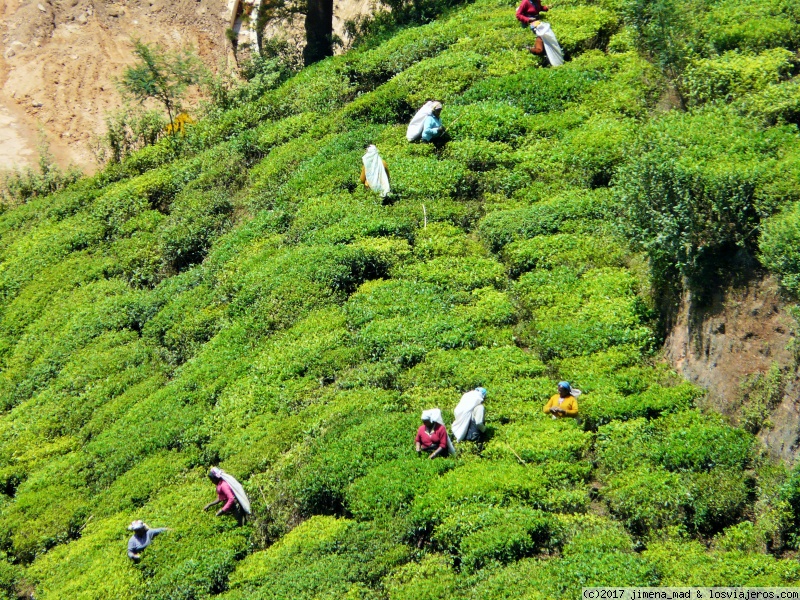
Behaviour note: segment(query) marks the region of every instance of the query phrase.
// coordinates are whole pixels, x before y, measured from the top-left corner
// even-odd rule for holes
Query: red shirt
[[[222,508],[219,510],[226,512],[235,504],[235,496],[229,484],[223,480],[221,480],[216,487],[219,501],[224,503]]]
[[[437,422],[432,433],[428,434],[424,425],[420,425],[414,442],[419,442],[423,448],[428,448],[435,445],[437,445],[444,450],[447,446],[447,433],[446,428]]]
[[[538,16],[540,12],[547,12],[548,8],[542,5],[539,0],[522,0],[516,12],[516,18],[524,24],[528,24],[530,20],[534,19]]]

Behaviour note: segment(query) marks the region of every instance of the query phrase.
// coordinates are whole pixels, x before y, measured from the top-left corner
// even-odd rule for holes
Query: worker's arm
[[[570,397],[570,400],[564,403],[563,407],[564,411],[564,416],[569,417],[573,417],[571,418],[577,417],[578,413],[578,405],[576,399]]]
[[[526,24],[530,23],[530,18],[524,14],[526,8],[528,4],[528,0],[522,0],[516,12],[516,17],[521,23]]]
[[[444,451],[447,447],[447,439],[448,441],[446,430],[443,425],[441,428],[443,430],[440,438],[438,447],[431,453],[430,458],[434,458]]]
[[[479,431],[484,432],[486,428],[485,423],[485,410],[482,404],[476,407],[473,412],[473,419]]]
[[[554,399],[552,397],[545,405],[543,409],[543,413],[547,414],[551,414],[550,410],[552,407],[554,403]]]
[[[360,176],[360,180],[362,184],[366,185],[366,169],[364,165],[362,165],[362,168]]]
[[[382,163],[387,176],[387,179],[390,179],[389,171],[388,166],[385,160],[382,160]]]
[[[218,504],[221,502],[219,499],[216,500],[207,504],[203,509],[203,511],[207,511],[209,508]]]

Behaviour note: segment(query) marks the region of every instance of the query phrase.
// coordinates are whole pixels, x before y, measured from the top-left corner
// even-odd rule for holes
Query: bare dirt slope
[[[89,142],[92,136],[104,130],[104,114],[122,105],[121,100],[113,80],[133,61],[131,39],[135,37],[147,42],[157,42],[169,48],[192,45],[207,65],[214,69],[227,64],[229,48],[224,32],[227,26],[226,2],[221,0],[123,0],[117,3],[104,0],[0,0],[0,34],[2,38],[2,53],[0,57],[0,169],[36,162],[38,131],[43,130],[58,163],[65,167],[71,161],[91,171],[94,164]]]
[[[676,320],[665,344],[666,357],[679,372],[708,391],[707,403],[713,409],[727,415],[737,422],[741,405],[741,382],[745,376],[768,371],[772,363],[777,363],[785,374],[785,389],[781,400],[768,417],[770,425],[760,431],[759,436],[774,457],[793,463],[800,457],[800,377],[791,345],[796,335],[797,323],[788,311],[788,304],[782,299],[778,284],[772,277],[753,276],[746,282],[718,291],[707,301],[701,304],[694,301],[690,293],[684,295]]]

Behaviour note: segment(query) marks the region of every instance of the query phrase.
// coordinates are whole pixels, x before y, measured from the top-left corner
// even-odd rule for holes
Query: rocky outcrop
[[[698,302],[689,291],[684,294],[665,345],[666,357],[678,372],[709,391],[704,403],[729,417],[735,422],[741,423],[746,392],[743,388],[757,374],[765,374],[771,369],[781,369],[782,391],[768,408],[768,414],[758,434],[773,457],[794,463],[800,451],[800,403],[798,399],[800,380],[793,348],[797,326],[775,280],[768,276],[753,276],[745,283],[732,286],[714,293],[703,302]]]

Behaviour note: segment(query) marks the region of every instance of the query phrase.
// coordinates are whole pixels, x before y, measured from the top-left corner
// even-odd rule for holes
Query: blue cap
[[[487,390],[486,389],[482,387],[479,387],[475,389],[481,394],[483,398],[485,398],[487,394]]]
[[[571,390],[571,386],[569,382],[565,381],[562,381],[558,383],[558,388],[562,388],[564,389]]]

